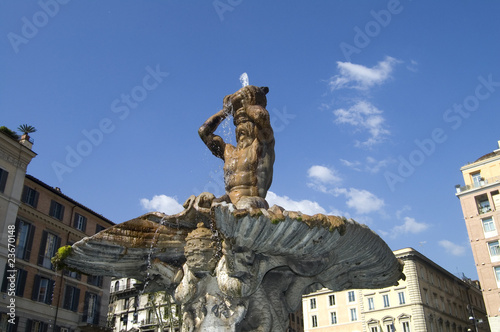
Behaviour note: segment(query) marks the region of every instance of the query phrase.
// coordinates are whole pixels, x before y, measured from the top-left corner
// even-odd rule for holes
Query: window
[[[477,173],[472,173],[471,176],[474,188],[481,186],[481,180],[482,180],[480,172],[475,172]]]
[[[52,199],[49,213],[49,215],[59,220],[61,220],[63,219],[64,211],[64,206],[61,204],[53,200]]]
[[[399,304],[401,305],[405,304],[405,296],[404,292],[399,292],[398,294],[399,300]]]
[[[489,252],[492,259],[500,259],[500,248],[499,241],[494,241],[488,243]]]
[[[385,328],[386,332],[394,332],[395,330],[393,323],[391,323],[386,325],[385,324]]]
[[[88,275],[87,278],[87,283],[91,285],[97,286],[98,287],[102,287],[103,283],[103,278],[102,276],[98,276]]]
[[[387,294],[383,295],[384,308],[386,308],[390,306],[389,297],[389,296],[390,295]]]
[[[312,327],[316,327],[318,326],[317,321],[317,317],[318,316],[314,315],[310,318],[312,318]]]
[[[97,233],[105,229],[107,229],[103,226],[98,224],[96,226],[96,233]]]
[[[81,274],[77,272],[68,270],[67,269],[63,269],[63,271],[64,275],[78,280],[81,280]],[[72,246],[73,244],[73,242],[70,241],[66,244]]]
[[[48,326],[48,324],[40,321],[28,319],[27,322],[26,328],[26,332],[47,332]]]
[[[34,286],[32,292],[32,300],[44,303],[50,305],[52,302],[52,298],[54,286],[54,281],[48,278],[38,275],[35,276]]]
[[[492,217],[487,218],[483,219],[482,220],[482,224],[485,235],[496,235],[496,229],[495,224]],[[492,234],[493,233],[495,234]]]
[[[428,291],[427,289],[423,289],[424,293],[425,302],[428,306],[429,304],[429,300]]]
[[[408,321],[404,321],[403,323],[402,321],[402,326],[403,332],[411,332],[410,330],[410,326]]]
[[[123,306],[123,310],[125,310],[129,309],[129,302],[130,304],[129,298],[125,298],[124,301]]]
[[[80,291],[81,290],[76,287],[72,287],[74,286],[67,285],[65,289],[65,293],[64,297],[63,308],[66,309],[76,312],[77,312],[79,301]]]
[[[373,310],[375,309],[374,306],[374,300],[371,296],[369,299],[368,297],[368,308],[369,310]]]
[[[310,309],[316,309],[317,305],[316,307],[316,300],[315,298],[311,298],[310,301]]]
[[[500,266],[496,266],[495,268],[494,266],[494,272],[496,277],[497,283],[497,285],[500,285]]]
[[[425,280],[426,280],[426,272],[424,267],[421,267],[420,270],[421,274],[421,278]]]
[[[23,202],[35,208],[37,207],[39,193],[34,189],[25,185],[23,191],[21,199],[22,201]]]
[[[154,313],[152,309],[149,309],[147,312],[146,320],[146,324],[154,324],[155,322],[154,317],[155,317]],[[314,317],[316,317],[315,315]],[[314,323],[314,320],[313,321]]]
[[[87,218],[77,213],[75,213],[74,220],[74,224],[73,226],[77,229],[83,232],[85,232],[86,228]]]
[[[351,321],[357,321],[357,312],[356,308],[351,308],[350,311],[350,315]]]
[[[378,332],[378,327],[375,326],[370,328],[370,332]]]
[[[84,307],[82,319],[82,323],[83,322],[91,324],[95,324],[97,325],[99,321],[99,315],[100,297],[96,294],[90,292],[86,292],[85,294]]]
[[[486,213],[491,211],[490,202],[489,202],[487,194],[483,194],[476,197],[476,201],[478,210],[478,213],[481,214]]]
[[[16,241],[16,257],[29,261],[31,252],[31,247],[33,242],[33,238],[35,230],[35,226],[22,220],[18,219],[16,221],[17,238]]]
[[[55,255],[57,250],[60,246],[60,239],[59,237],[44,230],[42,236],[38,260],[38,264],[48,269],[52,269],[51,258]]]
[[[27,271],[23,270],[24,269],[17,268],[15,274],[15,295],[21,297],[23,297],[24,293],[24,290],[26,281]],[[4,277],[1,288],[1,292],[6,292],[9,287],[10,281],[8,278],[14,275],[12,272],[9,272],[9,269],[6,264],[5,272],[4,273]]]
[[[355,302],[355,292],[353,291],[349,291],[348,294],[348,302]]]
[[[1,168],[0,169],[0,192],[3,193],[5,189],[7,177],[8,177],[8,172],[5,170]]]
[[[332,312],[330,313],[331,323],[332,325],[337,324],[337,314],[336,312]]]
[[[329,295],[329,306],[335,306],[335,295]]]

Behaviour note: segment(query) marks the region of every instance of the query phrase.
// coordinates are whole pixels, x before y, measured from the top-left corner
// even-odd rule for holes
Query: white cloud
[[[465,247],[455,244],[448,240],[441,240],[440,242],[439,240],[439,245],[444,248],[446,252],[455,256],[462,256],[465,252]]]
[[[266,199],[270,206],[277,205],[282,207],[286,210],[291,211],[299,211],[305,214],[309,215],[313,215],[319,213],[326,214],[326,210],[323,208],[316,202],[308,200],[295,201],[286,196],[279,196],[273,192],[268,191]]]
[[[366,190],[361,190],[353,188],[348,189],[350,190],[339,190],[340,194],[343,192],[348,199],[346,202],[347,206],[351,208],[356,210],[357,213],[361,214],[365,214],[381,210],[385,204],[383,199],[378,198],[377,196],[370,192]]]
[[[411,60],[409,65],[406,66],[407,69],[413,72],[417,72],[418,70],[418,62],[414,61],[416,60]]]
[[[384,112],[378,109],[370,103],[366,101],[359,101],[348,109],[338,109],[332,112],[336,116],[335,123],[340,124],[349,124],[355,127],[359,130],[364,130],[369,132],[370,136],[365,142],[357,142],[356,146],[367,146],[369,147],[384,140],[386,136],[391,133],[385,127],[385,119],[382,115]]]
[[[322,183],[337,183],[341,182],[341,178],[337,175],[335,170],[326,167],[324,166],[314,165],[309,168],[308,173],[308,177],[312,178],[314,180],[318,181]]]
[[[404,222],[402,225],[396,226],[394,227],[393,232],[393,237],[395,237],[402,234],[415,234],[420,233],[424,231],[429,228],[429,224],[421,223],[417,222],[414,218],[408,217],[404,217]]]
[[[177,202],[177,197],[171,197],[164,195],[156,195],[150,200],[143,198],[139,201],[144,210],[151,211],[157,211],[162,212],[169,215],[175,214],[180,212],[183,210],[183,206]]]
[[[362,170],[358,167],[361,166],[361,162],[357,161],[349,161],[344,159],[340,159],[340,160],[343,165],[353,169],[357,171],[361,171]]]
[[[394,66],[400,61],[394,58],[387,56],[384,60],[379,62],[376,66],[369,68],[362,65],[350,63],[351,62],[336,62],[340,73],[330,78],[329,83],[331,90],[334,90],[344,88],[351,88],[365,90],[375,85],[379,85],[386,81],[389,78]]]
[[[392,162],[392,160],[388,158],[388,159],[377,160],[372,157],[366,157],[365,163],[363,164],[359,161],[349,161],[344,159],[340,159],[341,163],[346,166],[360,172],[363,171],[374,174],[379,172],[383,168]]]
[[[408,205],[404,205],[402,208],[396,211],[396,215],[397,219],[400,219],[403,213],[410,211],[411,211],[411,207]]]

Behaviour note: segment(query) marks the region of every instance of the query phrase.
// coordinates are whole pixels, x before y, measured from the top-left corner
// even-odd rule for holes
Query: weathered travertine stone
[[[195,211],[169,216],[152,213],[113,227],[73,245],[73,252],[64,262],[68,265],[87,273],[116,276],[128,276],[144,281],[148,291],[159,290],[170,290],[177,301],[183,305],[184,315],[184,331],[286,331],[288,312],[293,312],[299,307],[302,294],[325,287],[336,291],[351,288],[382,288],[396,283],[402,276],[402,266],[382,239],[365,226],[344,218],[321,215],[308,216],[297,212],[288,212],[274,205],[271,209],[254,209],[243,214],[230,203],[212,203],[211,211],[204,208],[196,210],[195,204],[187,205]],[[205,220],[196,225],[183,219],[186,215],[197,216],[197,220]]]
[[[246,86],[235,93],[225,97],[223,109],[208,119],[198,132],[213,154],[224,160],[225,196],[218,198],[209,193],[192,196],[184,203],[185,210],[175,216],[153,212],[108,229],[74,244],[69,255],[61,259],[68,266],[90,274],[134,278],[145,282],[145,291],[168,290],[183,309],[183,331],[244,331],[277,332],[286,330],[288,314],[298,309],[303,294],[326,287],[336,291],[352,288],[382,288],[395,284],[403,277],[402,266],[385,243],[367,227],[342,217],[319,214],[312,216],[285,210],[277,206],[269,207],[265,197],[272,181],[274,157],[274,137],[268,112],[265,108],[268,89]],[[234,115],[237,143],[236,147],[226,143],[214,133],[223,119]]]

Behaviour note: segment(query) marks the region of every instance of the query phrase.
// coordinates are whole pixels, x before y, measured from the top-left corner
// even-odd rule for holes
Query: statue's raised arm
[[[201,138],[214,155],[224,160],[224,177],[226,193],[233,204],[238,208],[260,207],[264,209],[268,207],[265,197],[272,181],[273,167],[275,157],[274,150],[274,135],[271,127],[269,113],[265,108],[267,104],[266,94],[270,90],[266,87],[246,86],[233,94],[225,97],[223,109],[211,117],[200,127],[199,132]],[[222,138],[214,133],[219,125],[228,115],[233,115],[236,135],[236,146],[224,142]]]
[[[200,137],[210,150],[215,156],[224,160],[224,152],[226,144],[220,136],[214,134],[214,133],[220,124],[227,116],[231,114],[232,108],[229,99],[230,96],[226,96],[224,99],[223,109],[213,115],[199,128],[198,132]]]

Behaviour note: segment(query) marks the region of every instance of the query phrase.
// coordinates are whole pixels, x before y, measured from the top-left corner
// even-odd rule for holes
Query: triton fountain
[[[144,282],[146,292],[167,290],[182,307],[184,331],[286,331],[289,313],[295,311],[300,307],[302,295],[326,287],[334,291],[358,288],[381,288],[396,284],[403,277],[402,266],[383,240],[366,226],[342,217],[319,214],[311,216],[274,206],[269,207],[265,199],[272,180],[274,157],[274,135],[266,108],[268,88],[246,85],[238,91],[224,98],[223,109],[209,118],[199,129],[199,135],[213,154],[224,161],[224,177],[226,194],[218,198],[209,193],[192,196],[184,203],[184,211],[174,215],[152,212],[110,228],[76,243],[62,256],[55,258],[61,264],[88,274],[134,278]],[[214,133],[222,121],[232,115],[236,130],[236,147],[228,143]]]

